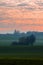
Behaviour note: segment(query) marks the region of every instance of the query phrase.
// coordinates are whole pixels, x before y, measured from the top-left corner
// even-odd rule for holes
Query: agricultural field
[[[20,46],[16,45],[18,46],[0,46],[0,65],[2,64],[7,65],[13,65],[11,64],[16,65],[25,65],[23,64],[28,65],[37,65],[35,64],[39,65],[43,65],[43,46],[32,46],[34,47],[30,46]]]
[[[14,40],[0,40],[0,65],[43,65],[43,40],[36,40],[36,43],[35,41],[34,46],[30,46],[22,45],[24,46],[20,45],[22,46],[18,45],[12,46],[11,45]]]

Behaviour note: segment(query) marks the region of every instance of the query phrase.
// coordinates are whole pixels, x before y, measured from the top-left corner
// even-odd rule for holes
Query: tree
[[[35,42],[36,38],[34,34],[31,34],[30,39],[29,41],[32,46],[33,46],[34,42]]]
[[[26,38],[26,45],[29,45],[30,41],[30,37],[28,35]]]
[[[20,39],[19,37],[19,44],[21,45],[25,45],[26,43],[26,38],[25,37],[21,37]]]
[[[29,43],[32,47],[35,41],[36,40],[35,35],[31,34],[30,36],[22,37],[19,39],[19,44],[22,45],[29,45]]]
[[[13,46],[18,44],[15,40],[14,43],[13,41],[11,45]]]
[[[29,35],[31,36],[20,37],[18,42],[16,41],[12,42],[12,45],[29,45],[29,43],[32,47],[34,43],[36,39],[36,38],[34,34]]]

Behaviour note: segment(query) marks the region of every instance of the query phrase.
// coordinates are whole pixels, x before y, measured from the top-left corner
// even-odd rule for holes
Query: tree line
[[[31,36],[20,37],[17,43],[17,41],[12,42],[11,46],[12,44],[12,46],[17,45],[29,45],[33,46],[35,42],[36,38],[34,34],[29,35]]]

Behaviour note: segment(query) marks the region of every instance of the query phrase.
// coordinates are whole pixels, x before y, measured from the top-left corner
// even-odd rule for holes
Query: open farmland
[[[9,58],[7,57],[16,58],[36,58],[34,57],[39,58],[43,58],[43,46],[36,46],[32,47],[26,46],[13,46],[15,47],[9,46],[11,47],[7,46],[9,47],[0,47],[0,57],[5,57]]]
[[[43,58],[43,46],[32,46],[34,47],[26,46],[10,46],[6,47],[0,47],[0,57],[3,56],[7,57],[6,56],[11,57],[15,58],[13,57],[18,58],[31,58],[29,57],[33,58],[34,57],[39,58]]]
[[[12,46],[11,45],[14,40],[0,40],[0,65],[25,65],[23,64],[28,65],[43,65],[43,40],[42,39],[40,40],[36,40],[36,42],[35,42],[33,47],[31,46],[22,45],[24,46],[20,45],[22,46],[18,45]]]
[[[0,64],[4,63],[4,65],[10,65],[14,63],[15,64],[16,63],[17,65],[21,65],[21,62],[22,62],[22,64],[25,64],[26,63],[26,65],[28,65],[30,63],[30,65],[32,65],[33,64],[34,65],[34,64],[37,64],[40,65],[40,64],[42,65],[43,64],[43,46],[33,46],[33,47],[30,47],[30,46],[2,46],[2,47],[0,46],[0,60],[1,61]],[[31,63],[33,63],[31,64]],[[8,64],[7,64],[8,63]],[[10,63],[10,64],[9,64]],[[42,63],[42,64],[41,64]]]

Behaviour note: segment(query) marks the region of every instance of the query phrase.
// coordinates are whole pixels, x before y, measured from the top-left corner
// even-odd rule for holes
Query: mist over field
[[[13,34],[8,34],[10,33],[6,34],[0,34],[0,46],[9,46],[13,43],[11,42],[18,41],[20,37],[26,37],[32,35],[30,34],[34,34],[36,38],[36,40],[34,44],[34,46],[37,45],[35,46],[40,45],[38,46],[43,45],[43,32],[36,32],[32,31],[34,32],[30,31],[26,32],[27,33],[18,31],[15,30]]]

